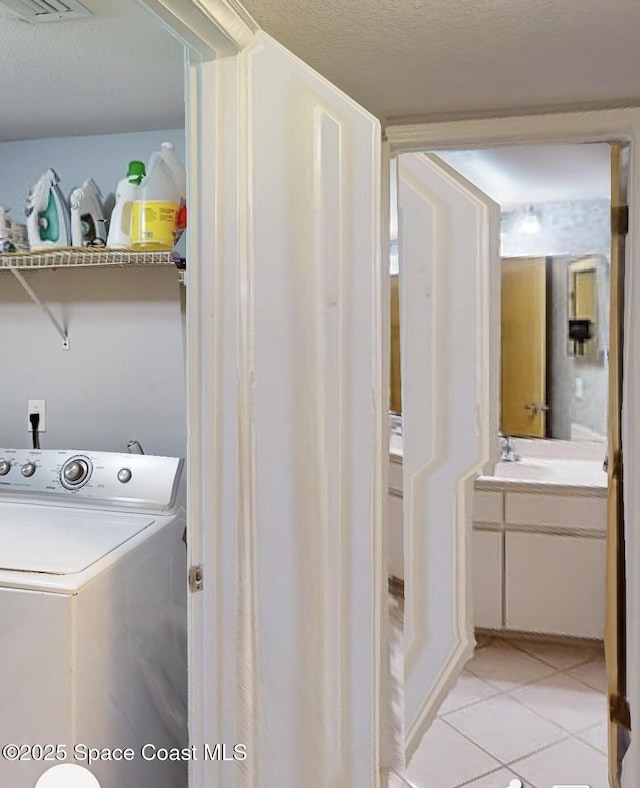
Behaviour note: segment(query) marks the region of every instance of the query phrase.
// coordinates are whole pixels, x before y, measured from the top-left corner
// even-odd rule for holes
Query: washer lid
[[[81,572],[153,523],[149,518],[136,515],[116,515],[106,512],[84,511],[43,506],[30,506],[5,504],[0,506],[0,569],[7,570],[63,575]]]

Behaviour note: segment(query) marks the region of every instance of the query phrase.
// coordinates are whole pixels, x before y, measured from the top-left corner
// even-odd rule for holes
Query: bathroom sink
[[[536,482],[571,485],[575,486],[606,487],[607,483],[607,476],[599,462],[576,460],[566,460],[525,458],[518,462],[503,462],[497,463],[494,469],[494,477],[507,480]]]
[[[516,462],[501,462],[496,464],[494,471],[494,476],[501,478],[524,480],[550,480],[555,474],[549,462],[527,459]]]

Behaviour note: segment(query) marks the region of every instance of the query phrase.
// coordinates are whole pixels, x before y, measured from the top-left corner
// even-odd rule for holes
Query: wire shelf
[[[48,251],[10,253],[0,254],[0,270],[22,270],[49,269],[73,267],[128,266],[139,266],[176,265],[170,251],[154,252],[143,252],[107,249],[73,248],[59,248]]]
[[[81,248],[59,248],[49,251],[5,253],[0,255],[0,271],[10,271],[31,299],[47,316],[62,340],[63,350],[69,350],[70,342],[68,334],[65,328],[41,299],[22,272],[30,270],[51,270],[69,268],[83,268],[142,266],[177,266],[172,252],[140,252],[120,250]],[[179,285],[185,285],[185,271],[177,268]]]

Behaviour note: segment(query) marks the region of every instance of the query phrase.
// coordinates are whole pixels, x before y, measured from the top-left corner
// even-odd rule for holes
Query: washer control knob
[[[3,476],[8,474],[11,468],[11,464],[10,461],[5,460],[1,460],[3,461],[0,461],[0,476]]]
[[[71,484],[79,484],[86,476],[88,470],[86,464],[79,460],[75,460],[68,463],[64,468],[63,473],[65,481]]]
[[[132,471],[128,468],[123,468],[118,472],[117,477],[120,482],[124,484],[128,483],[132,477]]]
[[[31,462],[26,462],[21,468],[21,472],[23,476],[28,477],[32,477],[36,470],[35,464]]]

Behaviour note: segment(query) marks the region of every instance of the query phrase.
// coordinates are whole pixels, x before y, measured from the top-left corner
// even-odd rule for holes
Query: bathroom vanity
[[[606,551],[606,488],[582,487],[558,483],[535,483],[481,476],[476,482],[473,504],[473,579],[474,621],[476,628],[602,639],[604,634]]]
[[[472,508],[473,531],[471,565],[473,577],[473,616],[476,629],[598,639],[603,639],[605,612],[606,537],[607,477],[596,462],[525,460],[521,463],[499,464],[496,469],[500,476],[483,476],[476,479]],[[402,457],[400,438],[392,435],[389,471],[389,534],[390,574],[403,580]]]

